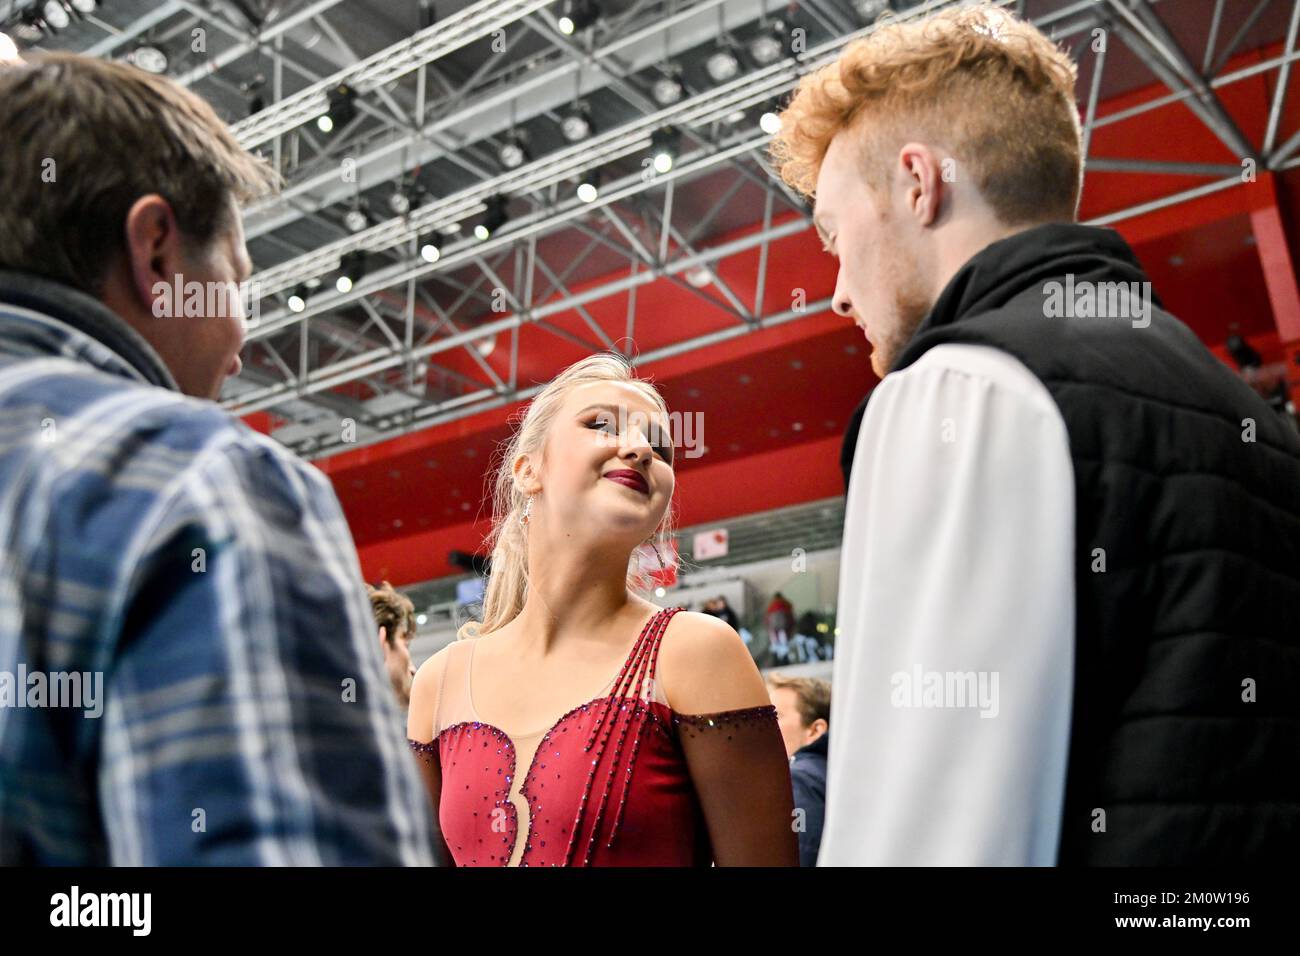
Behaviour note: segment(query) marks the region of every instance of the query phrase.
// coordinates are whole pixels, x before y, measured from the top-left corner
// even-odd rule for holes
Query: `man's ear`
[[[170,203],[158,194],[148,194],[137,199],[128,210],[124,224],[124,250],[132,291],[142,309],[156,316],[155,303],[160,297],[165,298],[163,315],[170,317],[180,304],[172,301],[173,295],[155,288],[160,282],[170,290],[177,275],[185,275],[183,239]]]
[[[379,628],[379,640],[382,648],[387,648],[387,631],[386,626],[381,625]]]
[[[906,206],[921,227],[930,227],[939,216],[947,187],[940,159],[931,148],[922,143],[908,142],[901,148],[898,157],[898,172],[902,180]]]

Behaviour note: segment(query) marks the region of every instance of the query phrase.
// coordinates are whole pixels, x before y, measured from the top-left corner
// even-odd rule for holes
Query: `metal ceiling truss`
[[[801,25],[832,37],[763,68],[756,68],[662,108],[646,95],[644,72],[687,57],[725,32],[738,35],[771,17],[791,18],[786,0],[639,0],[584,35],[563,37],[537,0],[480,0],[376,54],[357,60],[344,36],[323,16],[341,0],[308,1],[255,33],[192,0],[167,1],[85,52],[104,56],[170,21],[181,34],[197,23],[218,28],[233,44],[176,78],[185,85],[207,82],[238,91],[221,71],[253,53],[270,59],[273,74],[265,108],[232,126],[242,144],[266,148],[289,181],[281,194],[246,209],[247,237],[292,253],[254,276],[262,313],[249,334],[251,354],[268,356],[228,383],[225,406],[240,414],[268,409],[292,423],[275,435],[305,457],[320,457],[529,398],[541,388],[519,383],[519,328],[527,324],[584,349],[627,347],[636,331],[636,289],[661,279],[677,284],[736,319],[733,325],[631,357],[641,366],[825,310],[829,299],[766,315],[763,308],[771,243],[808,228],[807,208],[766,163],[767,136],[726,120],[787,93],[803,74],[835,59],[845,44],[866,34],[845,0],[804,0]],[[1117,37],[1171,92],[1105,118],[1096,116],[1106,56],[1104,47],[1092,56],[1084,116],[1085,151],[1095,130],[1180,101],[1236,156],[1275,172],[1300,165],[1300,130],[1286,135],[1279,128],[1300,22],[1300,0],[1293,0],[1283,55],[1222,75],[1270,1],[1262,0],[1224,44],[1224,0],[1216,0],[1199,70],[1163,24],[1153,0],[1078,0],[1034,19],[1058,41],[1100,26]],[[630,119],[500,174],[495,155],[503,133],[597,94],[615,98]],[[339,225],[342,209],[368,189],[394,187],[438,163],[453,178],[451,192],[354,234]],[[1233,186],[1241,181],[1239,166],[1090,155],[1089,170],[1207,176],[1207,184],[1099,218],[1104,225]],[[682,132],[681,154],[672,172],[645,178],[638,170],[605,182],[595,203],[583,203],[562,191],[575,177],[597,167],[628,169],[666,126]],[[1217,98],[1221,87],[1273,70],[1278,74],[1263,141],[1251,144]],[[419,238],[475,220],[497,194],[529,206],[483,243],[456,233],[434,265],[418,258]],[[278,305],[285,292],[335,271],[344,255],[360,250],[380,261],[345,294],[323,286],[300,314]],[[323,77],[291,56],[285,34],[301,25],[315,25],[348,60]],[[698,220],[673,220],[675,191],[723,167],[736,175]],[[753,209],[751,187],[761,190],[762,226],[740,239],[708,246],[711,226],[741,199]],[[357,90],[357,119],[322,142],[307,125],[326,110],[328,91],[344,83]],[[438,69],[438,60],[507,27],[504,49],[457,81]],[[627,294],[625,334],[614,340],[585,307],[594,301]],[[760,261],[753,289],[734,288],[720,279],[722,260],[756,250]],[[572,277],[598,255],[613,262],[597,285],[575,293]],[[557,272],[547,239],[586,239],[581,252]],[[437,364],[439,354],[463,350],[482,379]],[[304,220],[338,238],[303,248],[301,233],[287,229]],[[508,335],[508,374],[499,374],[483,353]],[[539,53],[510,55],[529,34],[547,41]],[[486,286],[503,290],[512,313],[494,313]],[[567,312],[582,320],[578,335],[548,320]],[[342,442],[339,417],[358,422],[356,442]],[[684,280],[687,272],[708,268],[708,291]],[[961,1],[918,4],[905,18]],[[285,71],[307,85],[286,95]],[[346,183],[338,169],[346,158],[357,175]]]
[[[761,156],[766,136],[735,145],[729,140],[710,142],[693,131],[740,107],[763,102],[789,89],[801,74],[835,58],[844,44],[869,32],[869,28],[812,49],[794,63],[787,60],[689,98],[579,146],[553,154],[433,204],[408,217],[376,226],[372,236],[351,237],[278,267],[292,277],[294,268],[328,269],[327,260],[407,225],[390,244],[410,243],[427,223],[456,204],[498,193],[535,194],[570,178],[575,160],[585,169],[604,160],[593,157],[624,156],[645,148],[645,140],[656,127],[694,125],[692,135],[705,146],[676,170],[681,177],[698,175],[723,161],[744,172],[686,237],[672,224],[672,197],[677,175],[640,183],[627,178],[595,204],[630,247],[622,250],[633,273],[577,295],[571,294],[537,254],[537,239],[592,213],[592,206],[573,201],[523,217],[491,242],[511,246],[525,255],[525,275],[544,270],[562,295],[558,301],[510,297],[514,315],[453,334],[454,347],[465,347],[530,322],[573,342],[574,336],[544,324],[544,316],[576,309],[601,342],[578,342],[587,348],[610,347],[609,338],[583,309],[585,304],[664,277],[736,316],[740,325],[727,336],[764,328],[805,315],[790,309],[772,316],[760,315],[770,242],[807,226],[787,191],[778,191]],[[1280,168],[1296,145],[1293,137],[1278,150],[1272,149],[1287,73],[1295,54],[1295,28],[1300,9],[1293,13],[1285,53],[1266,66],[1281,70],[1264,147],[1254,150],[1225,111],[1213,90],[1261,70],[1208,79],[1197,74],[1148,4],[1111,0],[1071,4],[1038,22],[1045,27],[1082,13],[1068,34],[1099,26],[1113,30],[1171,91],[1171,101],[1182,100],[1235,154],[1256,159],[1268,168]],[[318,457],[532,397],[538,387],[523,389],[494,375],[491,383],[464,395],[405,410],[397,420],[345,446],[323,435],[297,448],[307,457]],[[402,356],[381,349],[349,357],[346,363],[315,369],[309,377],[238,395],[228,403],[239,412],[273,407],[286,396],[314,395],[376,369],[429,358],[444,349],[443,341],[426,343]],[[699,252],[692,243],[747,181],[757,181],[765,192],[762,230],[739,243]],[[752,309],[712,271],[710,278],[723,297],[720,301],[678,278],[681,272],[754,247],[760,247],[760,265]],[[1240,169],[1236,166],[1097,158],[1088,160],[1091,168],[1228,177],[1169,199],[1168,205],[1238,181]],[[349,295],[354,298],[399,281],[452,270],[466,261],[479,262],[485,245],[463,239],[434,266],[398,262]],[[720,341],[715,332],[634,358],[641,365]],[[1096,56],[1085,118],[1085,137],[1098,125],[1096,113],[1105,47]],[[630,213],[617,204],[626,199],[639,212],[640,223],[659,230],[658,255],[621,217]],[[268,335],[309,317],[274,311],[261,329]],[[778,196],[801,216],[773,226],[773,202]],[[662,210],[647,203],[645,194],[663,187]],[[1222,9],[1219,5],[1205,55],[1210,56]],[[318,307],[326,311],[342,304],[327,297]],[[499,287],[506,285],[488,268],[482,272]],[[759,173],[744,167],[747,157],[756,158]],[[819,302],[807,309],[812,315],[829,305]],[[629,302],[629,338],[636,317]],[[1112,223],[1137,209],[1105,217]],[[1160,207],[1148,202],[1139,211]]]
[[[677,126],[706,147],[684,158],[674,173],[649,180],[635,174],[612,186],[597,203],[583,204],[573,199],[556,207],[539,202],[534,213],[516,220],[501,235],[485,244],[465,239],[450,246],[436,265],[399,263],[367,276],[347,293],[317,295],[304,313],[274,310],[249,332],[251,338],[269,336],[309,320],[318,312],[334,310],[388,286],[438,272],[448,272],[467,261],[474,262],[488,248],[529,238],[526,275],[538,267],[535,237],[603,208],[612,222],[621,223],[614,202],[667,183],[658,257],[653,257],[625,226],[621,230],[633,240],[635,261],[645,268],[632,280],[638,285],[681,270],[664,266],[670,238],[691,257],[691,242],[671,225],[672,182],[679,177],[760,152],[767,136],[740,137],[739,145],[709,143],[696,130],[739,109],[761,103],[789,89],[805,71],[831,61],[846,42],[868,32],[864,30],[813,48],[795,60],[786,60],[708,90],[599,136],[466,189],[261,273],[255,279],[263,296],[281,291],[336,268],[344,254],[362,249],[373,252],[409,246],[421,234],[445,228],[481,211],[486,197],[499,194],[534,195],[592,167],[644,151],[655,129]],[[287,397],[300,398],[382,368],[418,360],[432,353],[429,345],[405,355],[359,355],[313,373],[308,379],[257,389],[242,389],[229,403],[243,413],[273,407]],[[721,306],[739,317],[748,331],[762,326],[725,284]],[[769,169],[756,173],[738,165],[741,174],[767,191],[777,188]],[[801,221],[783,224],[790,233],[807,227],[804,206],[782,189],[782,201],[799,210]],[[516,316],[535,323],[543,321],[543,314],[515,298]],[[583,319],[607,348],[610,340],[589,316]],[[570,297],[562,308],[550,307],[554,313],[584,304],[582,299]],[[467,335],[487,339],[492,322]]]

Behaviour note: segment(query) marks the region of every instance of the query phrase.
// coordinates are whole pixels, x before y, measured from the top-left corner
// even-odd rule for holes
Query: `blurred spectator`
[[[403,709],[409,707],[411,687],[415,672],[410,655],[409,643],[416,630],[415,609],[410,599],[394,589],[389,582],[383,581],[379,589],[367,584],[371,607],[379,632],[379,640],[383,651],[385,667],[400,705]]]
[[[816,865],[824,818],[831,695],[831,686],[827,681],[814,678],[789,677],[773,672],[767,679],[770,699],[777,711],[778,722],[791,763],[795,809],[801,813],[803,826],[798,835],[801,866],[810,867]]]
[[[765,622],[769,637],[769,643],[774,663],[781,664],[789,661],[789,641],[795,630],[795,617],[792,605],[781,593],[776,592],[765,613]]]
[[[719,596],[706,602],[703,608],[703,612],[719,618],[723,620],[736,630],[740,631],[740,620],[724,596]]]

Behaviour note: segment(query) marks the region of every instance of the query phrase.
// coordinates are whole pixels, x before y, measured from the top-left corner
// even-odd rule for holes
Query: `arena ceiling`
[[[860,333],[828,311],[836,272],[810,228],[807,205],[781,184],[767,163],[761,117],[804,74],[868,31],[883,3],[866,0],[609,0],[575,5],[519,0],[421,3],[416,0],[104,0],[52,33],[16,23],[46,2],[0,3],[0,18],[22,47],[69,49],[152,64],[211,101],[244,144],[272,160],[286,179],[283,192],[244,211],[259,300],[240,375],[228,383],[223,404],[317,464],[334,479],[370,575],[417,581],[448,573],[447,548],[473,549],[483,528],[483,473],[513,411],[563,366],[599,348],[622,350],[661,385],[672,407],[704,413],[708,453],[681,466],[686,524],[838,494],[838,438],[852,409],[875,383]],[[1081,219],[1115,226],[1134,244],[1163,300],[1216,349],[1234,332],[1292,371],[1300,329],[1295,280],[1300,101],[1294,80],[1300,1],[1279,0],[1034,0],[1011,4],[1070,49],[1079,64],[1078,98],[1090,145]],[[677,134],[673,169],[652,175],[645,164],[666,130]],[[595,173],[596,199],[587,203],[574,190]],[[346,292],[335,285],[342,268],[354,279]],[[558,24],[566,12],[578,21],[569,35]],[[327,112],[336,122],[327,134],[316,121]],[[897,4],[905,17],[928,5]]]

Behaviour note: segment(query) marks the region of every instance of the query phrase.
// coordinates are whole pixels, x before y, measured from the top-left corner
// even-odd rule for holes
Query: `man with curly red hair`
[[[814,221],[839,270],[832,307],[863,329],[879,377],[853,441],[843,553],[827,814],[818,864],[1168,864],[1284,860],[1300,849],[1300,784],[1289,768],[1300,745],[1300,636],[1282,610],[1300,602],[1300,439],[1161,306],[1133,252],[1115,231],[1076,224],[1083,163],[1073,62],[1036,28],[993,6],[951,8],[921,20],[887,21],[800,84],[772,148],[784,181],[815,200]]]

